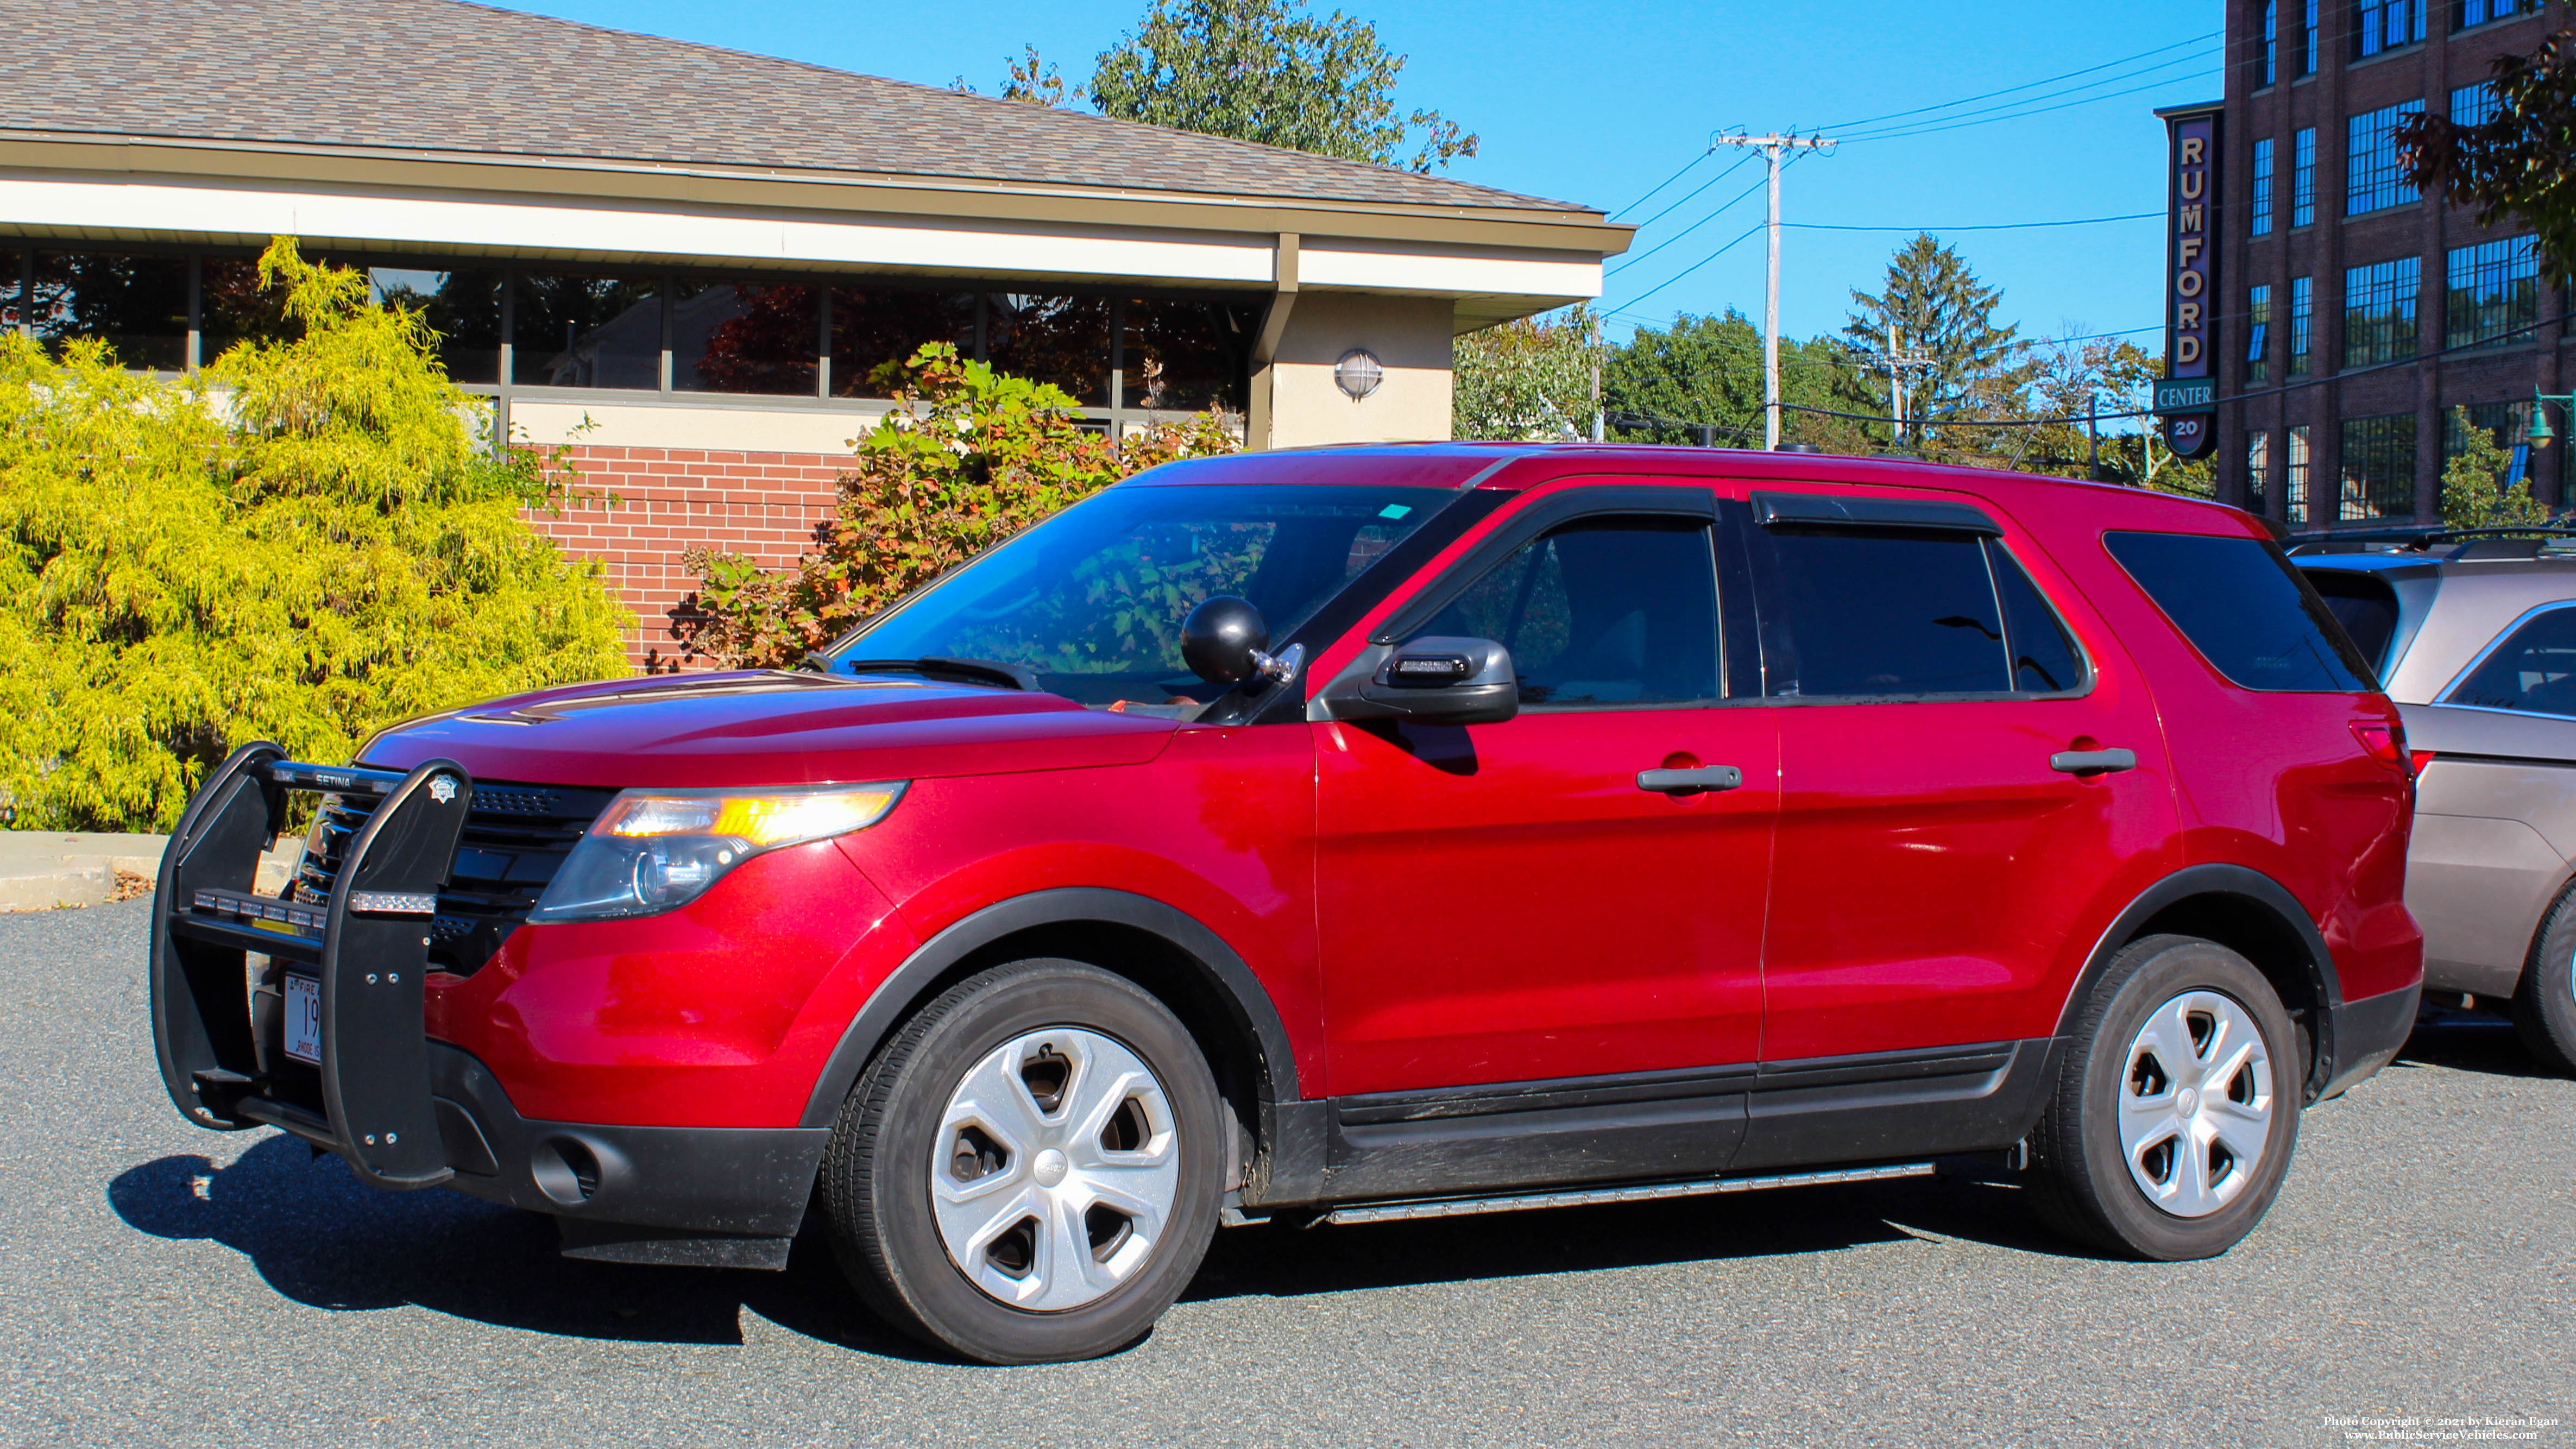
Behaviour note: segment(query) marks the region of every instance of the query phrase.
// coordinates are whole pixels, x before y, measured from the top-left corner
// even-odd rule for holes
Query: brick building
[[[788,563],[831,507],[839,459],[888,405],[872,371],[931,340],[1066,388],[1105,432],[1215,407],[1256,447],[1449,436],[1452,336],[1599,294],[1601,264],[1630,234],[1592,210],[1448,180],[443,0],[13,0],[12,45],[0,58],[0,322],[52,340],[103,335],[131,367],[193,369],[258,324],[250,261],[272,234],[371,273],[379,294],[427,308],[454,380],[487,397],[510,437],[571,444],[588,487],[618,494],[620,506],[535,520],[575,554],[602,560],[643,626],[634,651],[664,642],[661,614],[689,587],[678,553],[698,542]],[[1376,360],[1373,389],[1347,396],[1335,367],[1356,351]]]
[[[2568,7],[2539,0],[2228,0],[2220,207],[2217,475],[2221,497],[2303,528],[2435,519],[2444,460],[2460,446],[2455,407],[2515,451],[2541,499],[2563,502],[2559,451],[2521,448],[2534,390],[2562,392],[2565,288],[2541,276],[2530,234],[2516,227],[2488,228],[2407,184],[2392,137],[2402,116],[2426,108],[2466,121],[2493,102],[2484,83],[2495,56],[2531,50]]]

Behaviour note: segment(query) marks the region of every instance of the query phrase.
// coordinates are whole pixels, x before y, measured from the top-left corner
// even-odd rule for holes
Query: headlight
[[[849,833],[880,821],[902,797],[905,781],[763,792],[631,790],[617,796],[570,853],[528,918],[533,924],[648,916],[687,904],[742,861],[766,851]]]

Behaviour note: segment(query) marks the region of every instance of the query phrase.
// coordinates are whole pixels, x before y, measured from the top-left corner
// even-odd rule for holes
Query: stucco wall
[[[1298,298],[1280,341],[1273,385],[1271,446],[1288,447],[1347,442],[1446,440],[1452,436],[1452,302],[1446,299],[1395,297],[1355,293],[1307,292]],[[1380,389],[1357,402],[1342,394],[1332,378],[1336,362],[1353,348],[1364,348],[1378,357],[1386,373]]]

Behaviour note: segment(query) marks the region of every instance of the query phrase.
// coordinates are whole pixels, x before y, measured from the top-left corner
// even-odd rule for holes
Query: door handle
[[[1695,768],[1657,768],[1640,771],[1636,778],[1638,788],[1652,792],[1674,794],[1732,790],[1741,786],[1743,779],[1741,769],[1730,766],[1711,766]]]
[[[2137,757],[2133,751],[2122,747],[2079,751],[2072,750],[2056,752],[2050,758],[2050,768],[2058,772],[2079,775],[2092,775],[2122,772],[2137,768]]]

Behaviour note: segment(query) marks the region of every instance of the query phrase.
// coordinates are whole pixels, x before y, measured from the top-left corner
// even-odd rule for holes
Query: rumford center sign
[[[2165,377],[2156,384],[2153,410],[2163,417],[2169,443],[2182,457],[2205,457],[2215,444],[2217,251],[2215,243],[2219,195],[2220,112],[2214,105],[2161,111],[2169,129],[2169,209]]]

